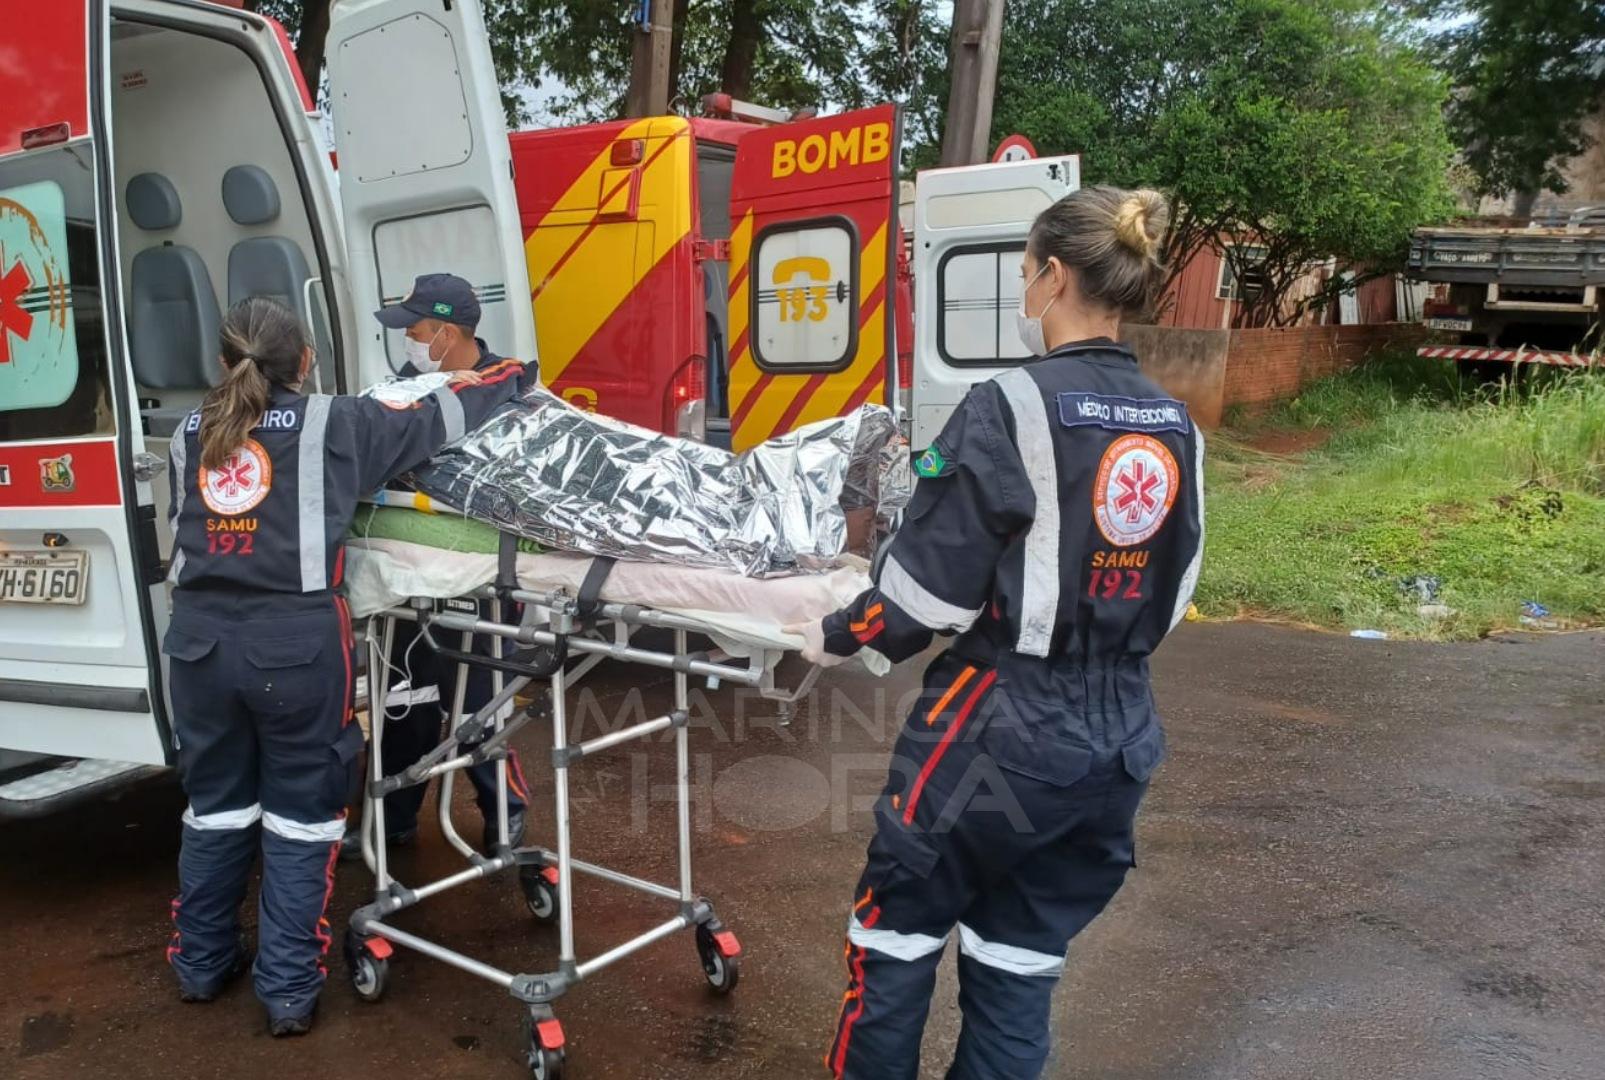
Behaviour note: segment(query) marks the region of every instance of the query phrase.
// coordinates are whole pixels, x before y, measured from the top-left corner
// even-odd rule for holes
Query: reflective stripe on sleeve
[[[187,430],[190,414],[186,414],[181,420],[171,440],[171,462],[174,494],[170,514],[170,533],[175,541],[167,581],[172,584],[178,585],[185,561],[183,549],[176,542],[180,518],[188,485],[187,468]]]
[[[455,442],[462,437],[465,432],[466,419],[462,403],[449,386],[443,386],[433,391],[432,395],[438,403],[445,433],[447,444]]]
[[[878,586],[880,593],[913,619],[932,630],[938,631],[950,629],[959,632],[967,631],[981,612],[983,608],[967,609],[945,602],[931,593],[915,579],[894,557],[888,556],[883,566]]]
[[[1185,571],[1177,593],[1176,602],[1169,629],[1174,630],[1184,617],[1194,595],[1200,574],[1204,547],[1204,438],[1202,430],[1194,423],[1195,450],[1193,464],[1196,493],[1199,532],[1196,550]]]
[[[327,588],[325,498],[325,446],[331,398],[326,395],[315,394],[308,396],[299,444],[298,483],[301,586],[303,592],[317,592]]]
[[[192,805],[187,807],[182,817],[182,823],[186,826],[201,831],[237,830],[246,828],[254,824],[263,817],[263,811],[259,803],[244,808],[214,812],[206,814],[197,814]]]
[[[990,967],[1017,975],[1043,977],[1057,977],[1063,972],[1064,956],[1039,952],[1021,947],[988,941],[967,925],[959,923],[960,953]]]
[[[1025,536],[1020,630],[1015,651],[1040,658],[1048,656],[1056,622],[1060,588],[1060,511],[1057,467],[1045,404],[1036,383],[1024,369],[1016,368],[995,379],[1008,401],[1015,420],[1016,444],[1036,501],[1034,519]]]
[[[264,811],[261,816],[265,829],[286,839],[309,842],[332,842],[341,840],[345,833],[345,821],[343,817],[324,822],[310,824],[295,821],[273,813]]]
[[[855,916],[850,922],[848,936],[852,944],[904,961],[912,961],[920,959],[943,948],[948,940],[946,935],[940,938],[922,934],[904,933],[879,928],[871,929],[865,928]]]

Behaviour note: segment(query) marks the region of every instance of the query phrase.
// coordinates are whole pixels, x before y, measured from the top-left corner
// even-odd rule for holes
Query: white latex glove
[[[835,667],[845,662],[850,658],[828,652],[825,648],[822,619],[808,622],[787,625],[781,628],[784,633],[803,638],[805,643],[800,655],[808,662],[824,668]]]

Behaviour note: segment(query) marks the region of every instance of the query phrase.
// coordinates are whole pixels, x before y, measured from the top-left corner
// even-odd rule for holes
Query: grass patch
[[[1321,382],[1273,412],[1222,432],[1209,442],[1207,555],[1196,602],[1207,616],[1266,615],[1335,628],[1375,628],[1406,637],[1471,637],[1518,625],[1524,601],[1541,602],[1564,625],[1605,625],[1605,381],[1596,376],[1546,372],[1517,388],[1485,389],[1463,384],[1455,367],[1410,356],[1389,356],[1351,373]],[[1332,437],[1317,449],[1293,458],[1261,453],[1251,444],[1269,431],[1328,428]],[[1420,597],[1401,590],[1401,579],[1434,576],[1443,582],[1437,601],[1455,610],[1447,619],[1419,614]]]

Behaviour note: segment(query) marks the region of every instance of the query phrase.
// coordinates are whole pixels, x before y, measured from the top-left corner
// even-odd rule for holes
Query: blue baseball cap
[[[387,306],[374,313],[377,320],[386,327],[403,330],[424,319],[436,319],[473,329],[477,327],[481,314],[480,304],[467,280],[449,273],[432,273],[417,277],[411,291],[400,303]]]

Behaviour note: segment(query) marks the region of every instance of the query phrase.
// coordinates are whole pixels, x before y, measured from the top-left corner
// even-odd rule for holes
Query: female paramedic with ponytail
[[[342,586],[343,542],[361,496],[432,455],[514,396],[527,371],[513,364],[491,376],[453,381],[412,405],[393,408],[372,399],[301,393],[315,358],[296,315],[275,301],[253,297],[234,306],[221,324],[221,360],[227,376],[182,423],[171,445],[173,614],[165,640],[180,774],[190,803],[183,816],[178,895],[171,904],[175,928],[167,952],[185,1002],[209,1002],[248,962],[237,915],[260,842],[263,864],[254,982],[273,1036],[305,1034],[311,1026],[332,933],[324,914],[344,826],[344,810],[364,739],[352,713],[353,639]]]
[[[1203,532],[1202,439],[1185,406],[1141,374],[1134,354],[1116,340],[1122,314],[1147,307],[1162,271],[1157,257],[1169,214],[1160,194],[1098,187],[1072,193],[1036,218],[1024,254],[1019,336],[1038,358],[974,387],[916,465],[919,484],[875,586],[846,609],[803,628],[809,659],[831,664],[867,646],[898,662],[926,649],[935,634],[958,635],[926,670],[922,698],[900,733],[850,917],[847,946],[848,988],[826,1064],[837,1077],[888,1080],[918,1076],[920,1042],[942,950],[956,929],[963,1027],[948,1078],[1018,1080],[1041,1075],[1049,1052],[1049,1009],[1069,941],[1105,907],[1134,863],[1133,819],[1165,744],[1149,685],[1148,656],[1185,613],[1199,572]]]

